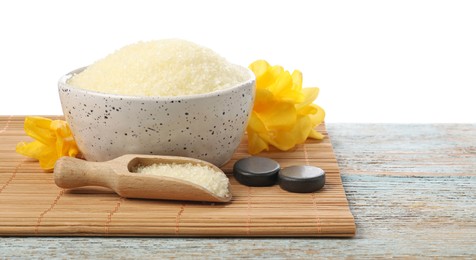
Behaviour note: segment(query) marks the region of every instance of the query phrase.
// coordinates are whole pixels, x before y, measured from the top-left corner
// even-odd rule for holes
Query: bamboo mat
[[[238,184],[231,174],[233,163],[240,158],[247,156],[245,138],[232,159],[223,169],[230,179],[232,185],[233,199],[231,203],[221,204],[150,200],[124,199],[106,189],[91,187],[73,190],[60,189],[54,183],[52,174],[43,172],[39,167],[38,162],[15,153],[15,147],[18,142],[32,140],[24,134],[23,125],[24,117],[16,116],[0,116],[0,235],[7,236],[182,236],[189,237],[232,236],[247,237],[251,236],[272,237],[306,237],[323,236],[347,237],[355,235],[355,223],[347,202],[335,156],[324,125],[319,126],[318,130],[327,136],[323,141],[309,140],[304,144],[289,152],[279,152],[274,150],[259,155],[275,159],[284,167],[297,164],[315,165],[326,170],[326,186],[316,193],[302,194],[291,193],[284,191],[277,185],[270,187],[249,187]]]

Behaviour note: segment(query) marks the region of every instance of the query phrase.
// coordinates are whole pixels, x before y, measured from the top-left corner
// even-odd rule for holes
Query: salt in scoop
[[[174,156],[143,155],[127,154],[106,162],[92,162],[70,157],[62,157],[56,163],[54,170],[54,178],[56,185],[62,188],[77,188],[85,186],[99,186],[109,188],[121,196],[127,198],[161,199],[172,200],[206,201],[211,202],[229,202],[232,197],[230,190],[230,185],[228,182],[228,192],[223,196],[219,196],[199,185],[186,180],[164,176],[149,174],[143,174],[135,172],[139,166],[149,166],[155,164],[183,164],[190,163],[194,165],[208,166],[219,174],[224,174],[222,170],[210,163],[200,160],[191,158]]]

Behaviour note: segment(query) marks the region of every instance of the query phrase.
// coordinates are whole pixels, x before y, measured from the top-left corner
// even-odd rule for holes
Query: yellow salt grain
[[[187,163],[172,163],[170,164],[160,163],[146,166],[139,166],[134,172],[142,174],[146,174],[169,177],[187,181],[200,186],[220,197],[225,197],[229,192],[228,188],[229,184],[229,180],[223,172],[218,172],[208,166],[198,165]]]
[[[113,94],[140,96],[180,96],[206,93],[231,87],[248,80],[250,77],[246,69],[240,66],[230,63],[212,50],[188,41],[177,39],[169,39],[157,41],[141,42],[126,46],[87,67],[84,71],[73,76],[67,83],[78,88]]]

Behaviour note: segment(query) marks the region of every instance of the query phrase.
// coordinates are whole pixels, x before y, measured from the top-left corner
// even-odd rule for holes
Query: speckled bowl
[[[255,77],[250,70],[250,80],[230,88],[203,94],[172,97],[145,97],[108,94],[76,88],[67,83],[68,79],[75,74],[80,72],[85,68],[81,68],[61,77],[59,81],[59,94],[64,115],[71,129],[80,150],[87,160],[96,161],[106,161],[125,154],[148,154],[185,156],[201,159],[212,163],[218,166],[225,164],[231,157],[241,141],[250,115],[254,99]]]

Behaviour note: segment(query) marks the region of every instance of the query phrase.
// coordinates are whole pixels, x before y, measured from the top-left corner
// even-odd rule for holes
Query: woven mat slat
[[[170,236],[201,237],[205,236],[248,237],[254,236],[275,237],[347,237],[355,235],[355,222],[348,205],[335,156],[324,125],[319,126],[318,130],[327,136],[323,141],[310,140],[287,153],[274,150],[259,155],[277,160],[283,167],[299,164],[308,164],[323,168],[326,172],[326,186],[319,192],[307,194],[290,193],[282,190],[276,185],[272,187],[249,187],[239,184],[231,174],[233,163],[239,159],[248,156],[245,137],[230,162],[222,168],[230,178],[234,199],[230,204],[150,200],[125,199],[104,188],[88,187],[72,190],[59,189],[54,183],[52,174],[43,172],[36,161],[24,157],[15,153],[15,145],[21,141],[32,141],[24,134],[23,127],[24,116],[0,116],[0,235],[7,236]]]

